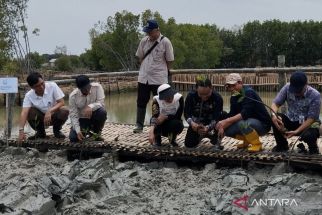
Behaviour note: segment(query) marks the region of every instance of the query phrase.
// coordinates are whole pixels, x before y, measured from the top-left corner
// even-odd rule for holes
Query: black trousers
[[[183,124],[182,120],[174,119],[170,120],[167,120],[160,125],[157,125],[154,130],[154,134],[157,135],[161,135],[167,137],[171,134],[174,136],[176,136],[182,132],[184,127]]]
[[[96,133],[100,133],[102,130],[104,126],[105,122],[107,118],[107,113],[105,109],[101,107],[102,108],[96,109],[98,110],[93,111],[92,115],[90,119],[80,118],[79,121],[80,127],[83,134],[83,135],[87,135],[82,131],[92,131]],[[73,129],[70,130],[69,138],[71,142],[78,142],[77,134],[75,130]]]
[[[317,148],[317,140],[320,136],[318,128],[309,128],[300,134],[301,136],[300,140],[305,142],[308,144],[309,150],[313,150]],[[284,149],[288,148],[288,142],[281,132],[277,129],[275,125],[273,123],[273,131],[277,146]],[[301,125],[298,121],[292,122],[287,116],[283,114],[279,114],[279,115],[282,119],[283,122],[286,129],[292,131],[297,129]]]
[[[137,101],[137,106],[138,108],[142,108],[146,109],[146,107],[150,99],[151,91],[154,96],[157,95],[157,90],[160,85],[153,85],[147,84],[149,83],[143,84],[138,82],[138,86]]]
[[[211,143],[211,144],[215,145],[217,142],[218,136],[216,132],[213,134],[207,134],[206,136],[202,136],[198,134],[198,133],[193,130],[191,126],[189,126],[187,132],[185,139],[185,146],[189,148],[196,147],[200,142],[203,138],[209,138]]]
[[[31,127],[37,132],[41,133],[45,133],[44,116],[46,115],[38,109],[34,107],[31,107],[29,111],[27,120]],[[53,125],[53,129],[54,133],[59,131],[68,118],[69,112],[68,108],[66,106],[62,106],[59,110],[52,114],[51,119],[51,125]]]

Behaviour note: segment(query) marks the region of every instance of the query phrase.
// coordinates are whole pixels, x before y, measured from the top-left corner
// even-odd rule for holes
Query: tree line
[[[36,53],[29,53],[27,57],[32,60],[34,67],[38,68],[52,57],[56,57],[56,69],[62,71],[72,71],[83,68],[99,71],[129,71],[138,70],[139,66],[135,54],[140,40],[144,35],[142,28],[148,19],[154,19],[158,21],[161,33],[169,38],[173,44],[175,55],[174,69],[232,68],[255,67],[272,67],[277,66],[277,55],[285,55],[285,66],[304,66],[321,64],[322,58],[322,22],[314,21],[300,21],[284,22],[275,19],[262,22],[254,20],[234,29],[219,28],[214,24],[197,24],[177,23],[173,17],[165,21],[159,13],[147,10],[140,14],[136,14],[126,11],[117,12],[114,16],[109,16],[105,22],[98,22],[89,32],[91,43],[91,47],[79,56],[69,56],[64,53],[56,53],[56,55],[40,55]],[[6,51],[0,46],[1,52]]]

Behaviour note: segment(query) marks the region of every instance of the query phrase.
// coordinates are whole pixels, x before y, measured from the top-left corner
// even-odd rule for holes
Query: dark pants
[[[96,109],[98,110],[93,111],[92,115],[90,119],[84,118],[80,118],[79,121],[80,127],[83,134],[84,135],[86,135],[86,133],[82,131],[92,131],[97,134],[100,134],[104,126],[105,122],[107,118],[107,113],[105,109],[101,107],[102,108]],[[71,142],[78,142],[77,134],[75,130],[73,129],[70,130],[69,138]]]
[[[200,142],[203,138],[209,138],[211,143],[211,144],[215,145],[217,142],[218,136],[216,132],[213,134],[207,134],[206,136],[202,136],[198,134],[198,133],[193,130],[191,126],[189,126],[187,132],[185,139],[185,146],[189,148],[196,147]]]
[[[44,119],[45,114],[36,108],[32,107],[31,107],[29,111],[27,120],[30,125],[35,131],[40,133],[45,134],[45,130]],[[60,109],[51,115],[51,125],[53,125],[53,131],[54,133],[59,132],[62,127],[62,126],[66,121],[68,119],[69,111],[67,107],[63,105]]]
[[[183,131],[183,124],[182,120],[174,119],[170,120],[167,120],[160,125],[157,125],[154,130],[154,134],[157,135],[161,135],[167,137],[171,135],[172,133],[173,137],[175,137]],[[173,141],[175,141],[175,138],[172,138]]]
[[[301,136],[300,140],[306,142],[308,145],[310,151],[318,149],[317,148],[317,140],[319,137],[319,129],[317,128],[309,128],[300,134]],[[280,131],[276,128],[274,124],[273,125],[273,131],[276,142],[276,143],[279,148],[286,149],[288,148],[288,142],[287,140]],[[296,130],[301,124],[297,121],[293,122],[289,120],[287,116],[283,114],[279,114],[280,118],[281,117],[283,122],[286,129],[292,131]]]
[[[151,91],[154,96],[157,95],[157,90],[160,85],[153,85],[138,83],[138,87],[137,102],[137,106],[138,108],[142,108],[146,109],[146,107],[149,101],[151,93]]]

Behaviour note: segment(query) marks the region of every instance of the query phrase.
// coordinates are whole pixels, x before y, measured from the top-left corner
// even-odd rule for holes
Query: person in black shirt
[[[226,87],[228,91],[232,92],[232,95],[230,99],[230,111],[226,119],[222,120],[217,123],[216,128],[220,136],[224,135],[245,141],[243,143],[236,146],[239,148],[248,148],[248,152],[257,152],[262,150],[262,145],[258,137],[264,135],[271,129],[271,118],[263,103],[261,99],[255,91],[251,88],[243,85],[242,79],[240,75],[236,73],[231,73],[226,78]]]
[[[199,143],[201,139],[206,137],[210,138],[212,144],[216,146],[217,140],[217,133],[214,133],[214,128],[216,123],[220,118],[222,114],[223,108],[223,100],[220,94],[214,91],[210,80],[203,76],[198,76],[196,83],[196,90],[189,92],[186,98],[184,112],[184,116],[189,125],[185,139],[185,147],[196,147]]]
[[[183,123],[181,119],[183,111],[184,104],[184,100],[181,94],[174,91],[169,84],[162,84],[157,91],[158,95],[153,97],[152,109],[151,128],[149,134],[149,142],[157,146],[161,146],[161,135],[169,138],[169,141],[172,146],[177,146],[176,139],[177,135],[181,133],[183,129]]]

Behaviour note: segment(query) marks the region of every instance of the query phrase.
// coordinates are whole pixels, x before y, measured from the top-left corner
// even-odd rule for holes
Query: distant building
[[[53,60],[52,58],[49,62],[49,66],[51,67],[55,67],[55,61],[57,60],[55,57]]]

